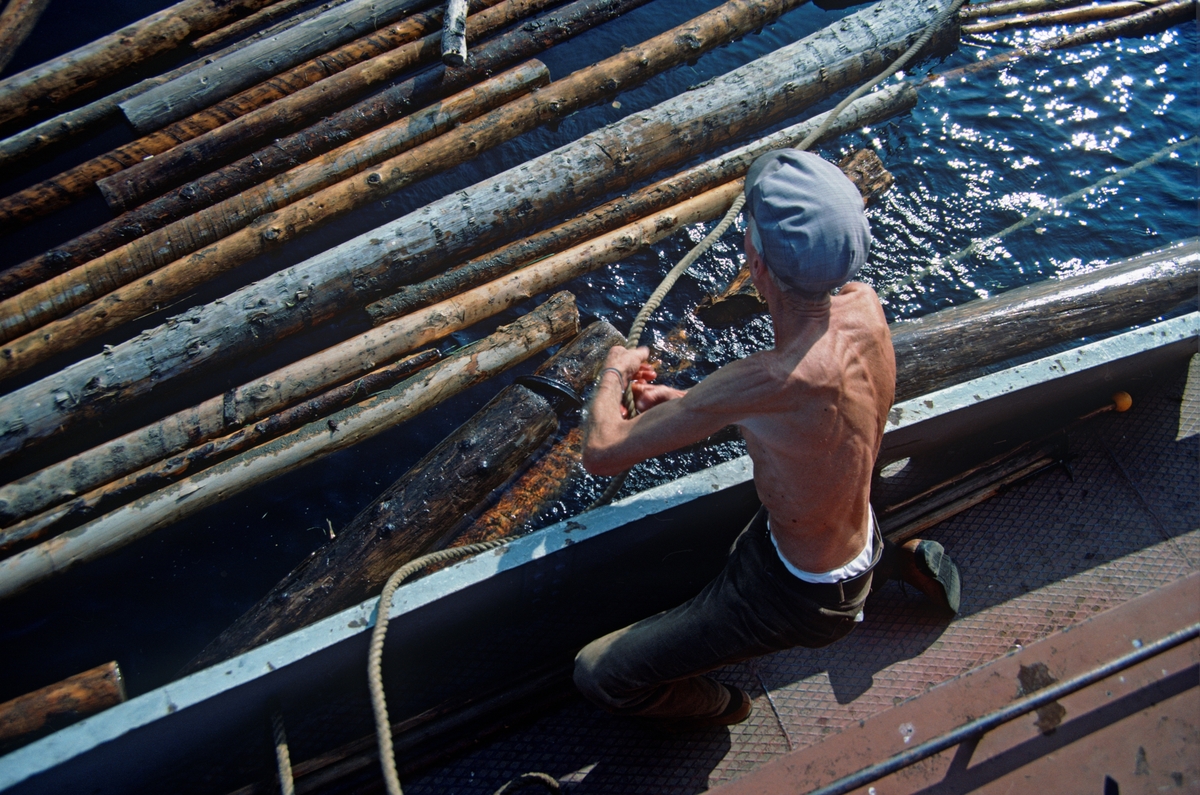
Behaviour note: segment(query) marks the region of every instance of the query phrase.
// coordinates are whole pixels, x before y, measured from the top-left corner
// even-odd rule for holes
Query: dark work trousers
[[[583,694],[600,707],[618,714],[660,718],[711,717],[720,714],[729,702],[728,690],[703,674],[720,666],[796,646],[821,648],[843,637],[853,629],[874,582],[878,588],[895,568],[895,546],[884,543],[876,525],[873,568],[857,576],[835,584],[811,584],[798,579],[785,568],[769,538],[766,509],[761,509],[734,542],[724,569],[694,599],[595,640],[580,651],[575,660],[574,681]]]

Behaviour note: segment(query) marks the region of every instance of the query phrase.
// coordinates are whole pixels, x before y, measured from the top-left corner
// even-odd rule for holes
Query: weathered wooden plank
[[[561,294],[487,338],[463,348],[414,377],[374,397],[241,454],[55,538],[0,561],[0,598],[4,598],[118,548],[257,484],[383,432],[439,402],[518,363],[549,346],[572,338],[578,331],[578,314],[571,294]]]
[[[471,247],[480,247],[529,224],[563,212],[675,162],[695,149],[747,134],[759,126],[794,113],[837,86],[879,70],[905,50],[941,10],[937,4],[914,7],[899,0],[885,1],[844,18],[835,25],[683,94],[445,198],[212,303],[12,393],[0,408],[0,457],[92,416],[102,416],[116,401],[147,393],[163,380],[238,353],[264,335],[275,339],[369,301],[384,290],[417,279]],[[262,216],[252,228],[254,250],[304,227],[308,217],[326,215],[321,192],[295,205],[298,227],[281,227],[279,213]],[[351,195],[375,198],[405,174],[380,168],[354,178]],[[702,46],[690,31],[678,35],[686,46]],[[723,15],[747,4],[738,2],[715,10]]]
[[[120,108],[133,127],[143,133],[177,120],[328,50],[360,37],[430,4],[433,0],[351,0],[278,34],[215,60],[189,74],[168,82],[121,103]]]
[[[506,388],[390,486],[324,548],[311,555],[187,665],[186,671],[198,670],[301,627],[378,593],[393,570],[441,544],[469,512],[514,474],[559,426],[553,402],[520,383]],[[562,382],[578,392],[589,386],[610,348],[622,340],[621,334],[608,324],[599,321],[536,370],[536,375]]]

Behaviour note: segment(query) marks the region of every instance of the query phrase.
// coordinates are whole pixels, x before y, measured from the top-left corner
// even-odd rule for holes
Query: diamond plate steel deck
[[[868,603],[868,620],[853,635],[824,650],[791,650],[719,670],[716,676],[746,689],[754,698],[754,715],[740,726],[682,737],[664,737],[575,701],[444,766],[404,780],[406,793],[490,793],[510,778],[532,769],[558,776],[569,793],[696,793],[732,780],[793,749],[805,748],[1002,655],[1187,575],[1200,565],[1200,366],[1194,357],[1190,369],[1134,393],[1135,409],[1123,414],[1107,413],[1070,432],[1068,462],[1026,481],[923,534],[942,542],[958,562],[965,580],[961,615],[948,624],[933,614],[918,593],[892,583]],[[910,462],[911,476],[919,479],[921,462]]]

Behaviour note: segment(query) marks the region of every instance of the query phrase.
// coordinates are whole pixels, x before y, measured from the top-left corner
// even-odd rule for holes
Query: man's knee
[[[600,639],[589,644],[579,651],[575,658],[573,674],[573,679],[576,687],[584,696],[594,703],[604,706],[610,706],[610,701],[607,691],[604,685],[605,677],[604,673],[605,669],[602,663],[604,647]]]

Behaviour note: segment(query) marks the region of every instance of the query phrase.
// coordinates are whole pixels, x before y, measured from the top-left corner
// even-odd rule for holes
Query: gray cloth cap
[[[750,167],[745,181],[746,204],[752,242],[769,269],[786,285],[803,292],[816,293],[828,291],[844,285],[856,275],[866,259],[871,241],[870,229],[863,210],[863,201],[857,188],[836,166],[813,154],[793,149],[780,149],[761,156]]]

